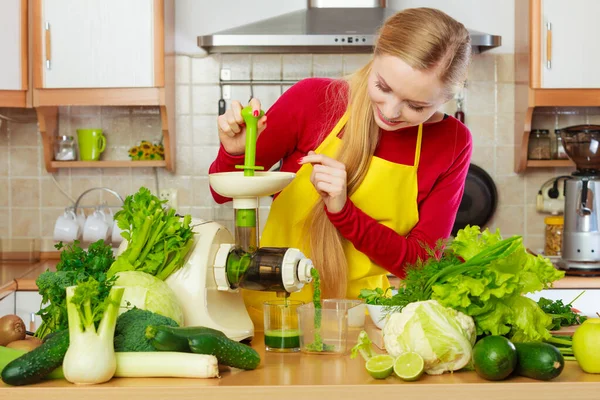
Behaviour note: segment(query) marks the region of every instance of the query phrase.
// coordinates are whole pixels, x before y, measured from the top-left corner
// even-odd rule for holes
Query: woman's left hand
[[[327,208],[330,213],[339,213],[345,205],[347,198],[347,181],[346,168],[344,164],[332,158],[310,151],[307,155],[298,162],[301,164],[312,164],[313,168],[310,179],[313,185],[323,200]]]

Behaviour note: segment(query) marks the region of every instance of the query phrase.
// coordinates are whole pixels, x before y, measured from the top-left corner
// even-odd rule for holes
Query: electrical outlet
[[[166,205],[176,210],[177,208],[177,204],[178,196],[177,189],[171,188],[166,188],[161,190],[160,191],[159,196],[160,200],[167,200],[167,201]]]

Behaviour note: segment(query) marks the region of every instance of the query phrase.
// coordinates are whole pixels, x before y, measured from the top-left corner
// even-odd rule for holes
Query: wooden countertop
[[[38,397],[47,400],[90,399],[132,400],[171,399],[231,399],[264,400],[335,399],[354,400],[400,398],[409,399],[442,398],[446,400],[483,399],[489,400],[522,399],[562,400],[569,398],[597,400],[600,392],[600,375],[583,374],[576,362],[568,362],[562,374],[553,381],[546,382],[517,377],[501,382],[491,382],[481,379],[473,372],[460,372],[438,376],[423,376],[418,382],[408,383],[392,376],[384,380],[375,380],[365,371],[363,358],[351,359],[347,354],[342,356],[265,353],[261,334],[257,334],[252,344],[261,355],[261,365],[254,371],[229,370],[225,368],[221,373],[221,378],[209,379],[145,378],[114,378],[105,384],[80,386],[71,384],[64,380],[56,380],[28,386],[14,387],[0,384],[0,398],[7,400]]]

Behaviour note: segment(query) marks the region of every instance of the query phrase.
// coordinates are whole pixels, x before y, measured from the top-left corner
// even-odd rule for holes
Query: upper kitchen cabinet
[[[163,56],[162,47],[160,43],[162,36],[157,16],[162,15],[162,10],[154,9],[158,2],[151,0],[92,0],[82,1],[62,0],[42,0],[40,14],[36,24],[41,31],[36,32],[36,39],[41,46],[41,58],[36,60],[35,64],[41,79],[35,86],[42,88],[117,88],[162,86],[163,78]]]
[[[58,168],[84,168],[93,166],[82,161],[58,162],[53,160],[52,148],[58,121],[58,106],[159,106],[161,114],[165,160],[151,161],[104,161],[94,162],[93,167],[165,167],[169,170],[174,171],[175,139],[175,99],[174,76],[175,62],[174,39],[174,0],[31,0],[32,4],[33,80],[33,104],[37,111],[41,133],[43,138],[46,169],[53,172]]]
[[[0,4],[0,52],[1,56],[0,69],[0,107],[27,107],[28,73],[28,0],[2,0]]]
[[[600,52],[596,51],[600,34],[600,25],[597,20],[600,15],[600,0],[576,0],[572,1],[556,0],[537,0],[532,3],[531,26],[531,88],[600,88],[600,75],[597,70],[597,66],[600,62]]]

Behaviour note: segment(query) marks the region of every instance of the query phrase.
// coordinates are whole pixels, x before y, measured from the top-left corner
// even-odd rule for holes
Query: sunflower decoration
[[[128,153],[130,158],[135,161],[140,160],[164,160],[164,148],[162,144],[158,143],[152,143],[143,139],[140,144],[129,149]]]

